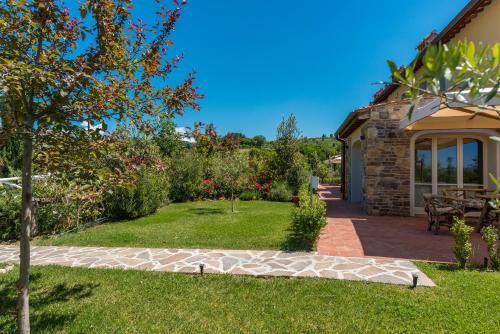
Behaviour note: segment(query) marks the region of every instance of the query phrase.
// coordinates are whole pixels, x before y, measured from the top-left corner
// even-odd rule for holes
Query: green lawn
[[[35,240],[35,244],[42,245],[116,246],[175,248],[211,248],[234,249],[279,249],[284,245],[291,222],[291,212],[294,204],[261,201],[241,202],[237,203],[237,213],[230,213],[230,202],[224,201],[206,201],[175,204],[170,205],[159,210],[156,214],[136,220],[106,224],[83,230],[77,233],[72,233],[59,237],[43,238]]]
[[[57,267],[34,267],[32,276],[31,309],[33,333],[160,333],[169,332],[186,333],[205,332],[228,333],[242,332],[263,333],[437,333],[451,332],[474,333],[496,333],[500,327],[500,307],[499,298],[500,274],[475,271],[456,271],[428,264],[419,264],[421,268],[438,284],[437,288],[418,288],[412,291],[409,287],[322,279],[266,279],[220,275],[207,275],[203,277],[166,273]],[[0,276],[0,333],[14,332],[15,284],[18,273],[17,267],[12,273]]]

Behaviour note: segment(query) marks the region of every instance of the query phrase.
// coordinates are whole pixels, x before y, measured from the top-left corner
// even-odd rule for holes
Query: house
[[[405,88],[394,83],[386,86],[374,95],[371,105],[350,112],[335,134],[343,143],[342,189],[344,198],[352,202],[360,202],[367,213],[373,215],[412,215],[423,213],[423,193],[440,193],[447,187],[480,187],[494,189],[489,174],[500,176],[500,143],[491,140],[491,136],[500,136],[500,117],[494,112],[472,118],[463,108],[440,110],[440,103],[434,99],[425,100],[415,112],[411,119],[407,118],[410,102],[402,98]],[[472,0],[439,34],[433,32],[418,45],[418,60],[427,45],[463,40],[492,44],[500,42],[500,0]],[[493,104],[500,104],[498,97]]]

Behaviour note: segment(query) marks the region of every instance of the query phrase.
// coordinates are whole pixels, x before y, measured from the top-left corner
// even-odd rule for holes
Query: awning
[[[400,129],[411,130],[430,130],[463,129],[500,129],[500,114],[491,108],[500,111],[500,98],[493,98],[490,102],[488,109],[480,109],[476,107],[470,107],[463,103],[457,102],[451,102],[448,106],[444,106],[439,98],[429,100],[427,99],[425,103],[414,110],[411,118],[406,117],[400,121]],[[467,98],[467,93],[462,93],[460,98]]]

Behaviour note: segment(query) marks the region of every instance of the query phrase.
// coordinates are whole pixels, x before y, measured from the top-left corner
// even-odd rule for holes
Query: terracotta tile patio
[[[327,202],[327,211],[328,223],[323,231],[318,244],[318,250],[321,255],[367,257],[380,257],[447,262],[454,262],[453,247],[453,240],[451,234],[446,227],[442,228],[439,236],[427,231],[425,218],[417,217],[369,216],[363,213],[360,205],[352,204],[341,199],[340,186],[321,186],[319,194]],[[485,245],[478,233],[472,233],[473,251],[473,261],[481,263],[487,254]]]

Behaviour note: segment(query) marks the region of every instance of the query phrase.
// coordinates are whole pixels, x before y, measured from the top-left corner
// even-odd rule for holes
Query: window
[[[437,142],[437,167],[438,183],[443,184],[457,184],[457,138],[439,138]]]
[[[415,142],[413,191],[414,197],[413,206],[419,208],[423,208],[423,194],[428,193],[441,194],[448,188],[458,188],[469,187],[478,188],[484,186],[485,178],[484,166],[486,166],[487,158],[484,153],[488,149],[480,139],[465,135],[450,136],[436,135],[431,137],[418,138]]]
[[[425,139],[418,140],[415,145],[415,183],[432,183],[432,139],[428,138],[423,138]]]
[[[483,183],[483,143],[477,139],[467,138],[463,138],[463,184],[479,185]]]

